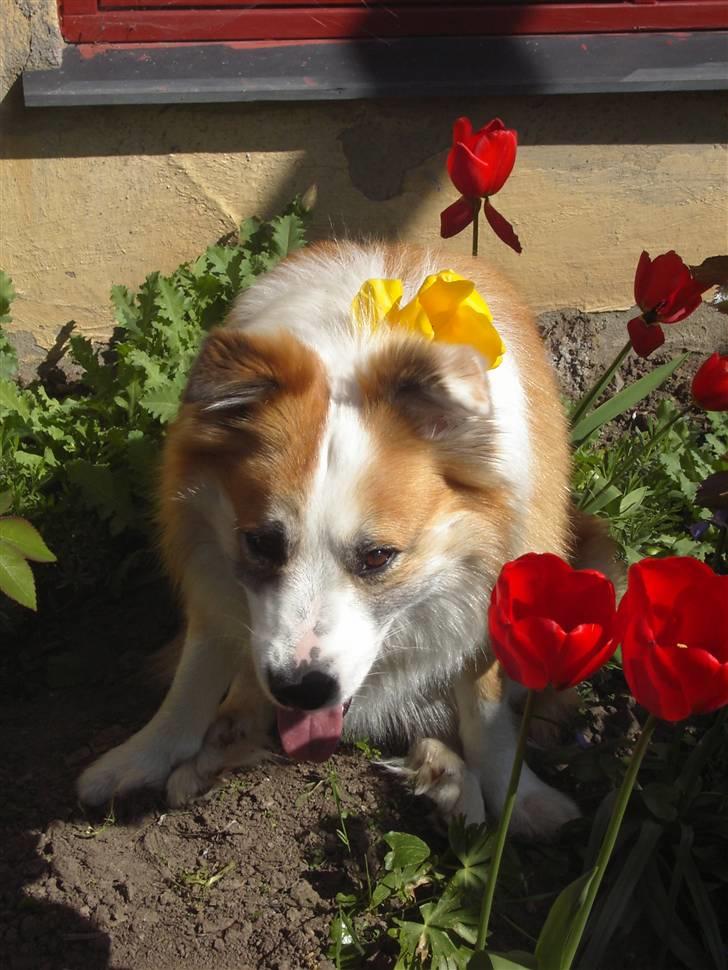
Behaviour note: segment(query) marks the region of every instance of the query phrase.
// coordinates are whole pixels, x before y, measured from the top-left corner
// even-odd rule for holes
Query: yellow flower
[[[404,306],[400,306],[403,293],[402,280],[372,279],[366,281],[353,301],[352,309],[355,321],[361,325],[367,325],[375,331],[383,322],[419,334],[426,339],[473,346],[483,356],[491,369],[500,365],[505,351],[505,346],[493,323],[492,315],[486,302],[477,292],[473,283],[448,269],[427,277],[414,298]]]

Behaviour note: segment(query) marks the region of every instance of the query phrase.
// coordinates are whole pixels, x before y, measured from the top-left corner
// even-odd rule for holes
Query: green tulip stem
[[[629,339],[604,373],[584,395],[575,406],[570,418],[572,427],[574,427],[590,408],[594,402],[606,388],[631,349],[632,345]]]
[[[479,225],[479,221],[481,205],[481,201],[480,198],[473,200],[473,217],[472,250],[472,254],[474,257],[478,255]]]
[[[496,841],[481,909],[476,946],[476,952],[485,950],[495,889],[507,834],[516,798],[518,785],[527,742],[529,721],[531,717],[535,694],[534,690],[528,690],[522,716],[518,740],[506,796],[496,835]]]
[[[594,902],[611,856],[629,799],[631,795],[637,774],[657,722],[655,715],[650,715],[643,728],[639,739],[634,749],[629,765],[622,782],[597,859],[594,876],[590,883],[585,897],[571,925],[560,970],[571,970],[572,965]]]

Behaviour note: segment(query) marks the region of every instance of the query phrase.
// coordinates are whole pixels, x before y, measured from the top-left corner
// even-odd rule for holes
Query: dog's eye
[[[265,529],[241,532],[241,543],[248,556],[259,563],[269,567],[279,567],[285,564],[287,557],[287,548],[285,532],[277,526]]]
[[[360,575],[365,576],[380,572],[390,565],[398,554],[398,550],[388,547],[376,547],[362,552],[358,559],[356,572]]]

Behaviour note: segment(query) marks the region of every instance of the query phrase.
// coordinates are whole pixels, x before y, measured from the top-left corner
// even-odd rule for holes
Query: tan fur
[[[274,339],[261,336],[244,336],[236,330],[221,330],[213,333],[191,382],[197,377],[204,386],[269,384],[264,397],[241,412],[206,411],[200,402],[186,403],[168,434],[163,457],[160,492],[160,519],[165,560],[172,578],[178,578],[188,557],[190,530],[184,527],[190,515],[177,499],[188,488],[193,488],[203,473],[213,472],[232,502],[240,529],[254,529],[272,495],[295,502],[302,501],[313,470],[328,405],[328,390],[321,361],[315,354],[290,335],[282,333]]]

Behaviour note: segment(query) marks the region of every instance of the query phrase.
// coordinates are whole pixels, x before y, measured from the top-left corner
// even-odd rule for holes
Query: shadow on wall
[[[0,109],[4,135],[0,142],[0,158],[29,159],[240,154],[242,179],[247,177],[246,166],[252,156],[292,154],[293,159],[284,179],[261,189],[258,214],[264,217],[279,211],[293,196],[315,181],[319,187],[319,213],[330,213],[332,229],[393,235],[395,231],[383,207],[349,204],[342,197],[342,183],[362,194],[359,203],[388,201],[401,195],[408,173],[421,168],[418,185],[408,201],[416,206],[416,197],[442,192],[443,206],[452,200],[453,191],[443,171],[453,118],[465,114],[478,125],[497,115],[518,131],[520,146],[698,144],[719,144],[723,141],[721,92],[681,93],[413,99],[359,101],[151,106],[113,106],[66,108],[24,108],[20,90],[16,86]],[[398,211],[396,234],[403,232],[409,219]],[[330,226],[316,225],[317,233],[326,234]]]

